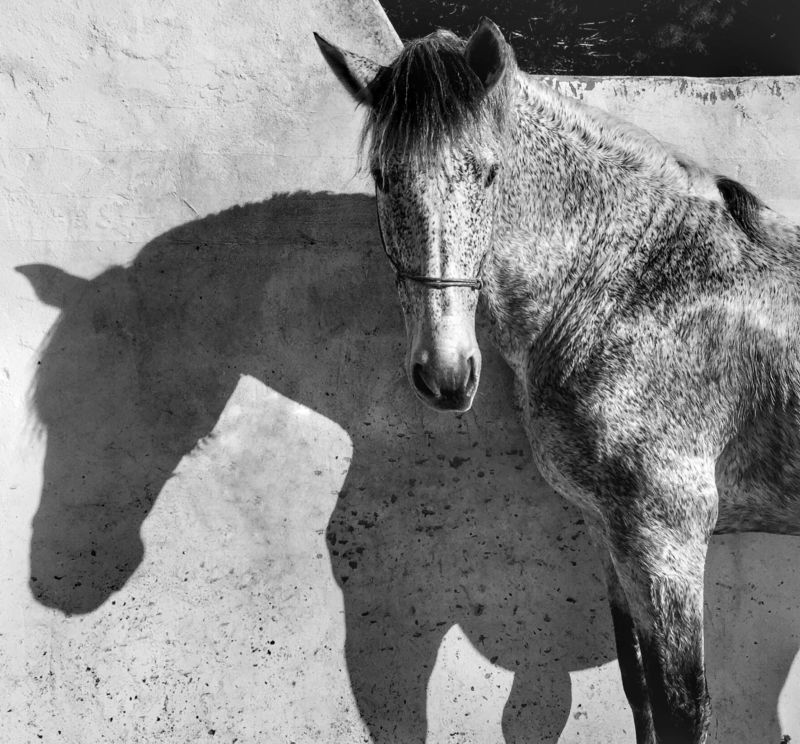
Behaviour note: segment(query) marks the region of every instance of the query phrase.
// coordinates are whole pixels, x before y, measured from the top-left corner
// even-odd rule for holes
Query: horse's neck
[[[670,152],[645,133],[561,96],[522,75],[507,130],[504,175],[498,191],[492,258],[487,267],[486,306],[496,339],[507,358],[523,355],[537,336],[552,322],[554,314],[571,312],[569,305],[577,290],[593,283],[599,287],[621,271],[652,238],[683,218],[691,193],[690,175]]]

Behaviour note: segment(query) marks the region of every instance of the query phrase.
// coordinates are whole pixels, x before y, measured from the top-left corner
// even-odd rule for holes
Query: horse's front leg
[[[609,602],[611,611],[620,670],[624,690],[633,714],[637,744],[656,744],[655,731],[640,645],[634,622],[628,602],[612,561],[607,558],[605,568]]]
[[[700,477],[696,467],[681,467],[673,482],[645,482],[641,476],[623,479],[623,483],[636,484],[629,492],[620,494],[608,515],[608,546],[639,644],[657,744],[702,744],[706,739],[711,711],[704,670],[703,635],[703,580],[707,543],[716,518],[716,492],[712,478]]]

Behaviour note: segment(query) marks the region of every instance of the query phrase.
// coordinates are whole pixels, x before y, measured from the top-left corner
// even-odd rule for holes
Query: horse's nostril
[[[415,387],[422,393],[427,396],[436,397],[437,394],[428,383],[425,378],[422,365],[418,363],[413,365],[412,372],[412,377]]]
[[[468,390],[473,388],[476,383],[476,362],[474,356],[470,356],[468,360],[469,373],[468,377],[467,386],[466,386]]]

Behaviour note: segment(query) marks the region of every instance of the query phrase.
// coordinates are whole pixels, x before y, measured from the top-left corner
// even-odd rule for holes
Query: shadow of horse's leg
[[[640,646],[630,608],[613,564],[607,554],[605,565],[608,593],[623,688],[633,713],[637,744],[656,744],[651,707]]]
[[[436,660],[437,651],[443,635],[438,628],[435,632],[422,631],[415,637],[411,631],[403,632],[385,628],[380,622],[371,624],[360,619],[358,623],[348,622],[346,649],[351,686],[361,715],[375,744],[411,744],[425,742],[427,731],[426,703],[428,682]]]
[[[568,720],[571,704],[571,683],[569,675],[562,669],[555,669],[551,666],[537,665],[515,670],[514,683],[503,713],[502,728],[506,744],[556,744]]]

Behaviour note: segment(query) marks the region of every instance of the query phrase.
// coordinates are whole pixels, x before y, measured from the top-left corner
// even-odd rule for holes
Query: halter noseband
[[[483,286],[483,281],[477,276],[474,278],[453,278],[433,277],[408,273],[399,266],[387,250],[379,215],[378,216],[378,226],[382,245],[387,256],[395,271],[398,280],[406,280],[415,282],[432,289],[443,289],[451,287],[465,287],[479,292]],[[478,268],[478,274],[480,274],[486,255],[485,253]]]
[[[466,287],[476,291],[480,291],[484,285],[480,278],[444,278],[410,274],[405,272],[401,269],[392,261],[398,279],[403,279],[416,282],[424,286],[434,289],[442,289],[450,287]]]

